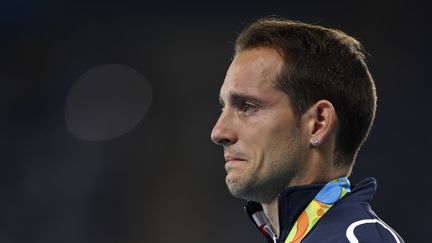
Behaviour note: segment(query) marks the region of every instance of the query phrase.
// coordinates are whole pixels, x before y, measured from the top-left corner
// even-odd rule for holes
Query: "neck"
[[[334,158],[331,156],[325,157],[320,153],[313,153],[306,164],[298,171],[297,176],[291,179],[287,186],[292,186],[314,184],[325,183],[331,180],[348,175],[350,171],[350,168],[346,166],[336,166],[331,162]]]
[[[279,239],[279,220],[278,211],[279,213],[278,207],[279,205],[278,198],[277,196],[274,200],[267,204],[268,203],[262,203],[263,210],[266,216],[270,223],[270,225],[273,231]]]

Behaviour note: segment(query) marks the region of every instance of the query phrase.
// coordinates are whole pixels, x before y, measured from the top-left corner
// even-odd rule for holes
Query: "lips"
[[[226,155],[224,156],[226,163],[227,163],[235,161],[245,161],[245,159],[239,156],[231,155]]]

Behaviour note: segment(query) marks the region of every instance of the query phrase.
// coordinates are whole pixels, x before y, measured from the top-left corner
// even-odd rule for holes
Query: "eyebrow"
[[[237,102],[242,101],[246,100],[254,102],[260,104],[264,103],[264,101],[262,99],[252,95],[241,93],[230,93],[228,97],[229,98],[229,102],[234,103],[239,103]],[[219,95],[219,102],[223,107],[225,103],[221,97]]]

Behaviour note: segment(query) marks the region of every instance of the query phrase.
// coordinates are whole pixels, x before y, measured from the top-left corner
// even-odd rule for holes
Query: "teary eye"
[[[262,107],[262,102],[260,102],[257,98],[245,96],[243,95],[232,95],[230,98],[230,103],[236,110],[240,115],[247,115],[245,116],[251,115],[261,107]]]
[[[245,113],[251,111],[256,108],[258,107],[254,104],[249,102],[244,101],[240,103],[239,107],[239,111]]]

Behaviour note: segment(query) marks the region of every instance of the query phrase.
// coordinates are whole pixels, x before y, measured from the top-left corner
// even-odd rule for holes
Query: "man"
[[[356,186],[351,187],[347,178],[351,172],[357,153],[368,134],[375,116],[376,104],[375,85],[365,63],[364,52],[360,42],[340,31],[288,20],[266,18],[254,22],[241,33],[235,42],[235,54],[220,91],[221,114],[211,134],[211,140],[224,147],[225,167],[227,172],[226,183],[230,191],[234,196],[248,200],[245,208],[251,219],[270,242],[403,242],[402,238],[392,229],[376,216],[369,205],[376,188],[376,181],[372,178],[365,179]]]

